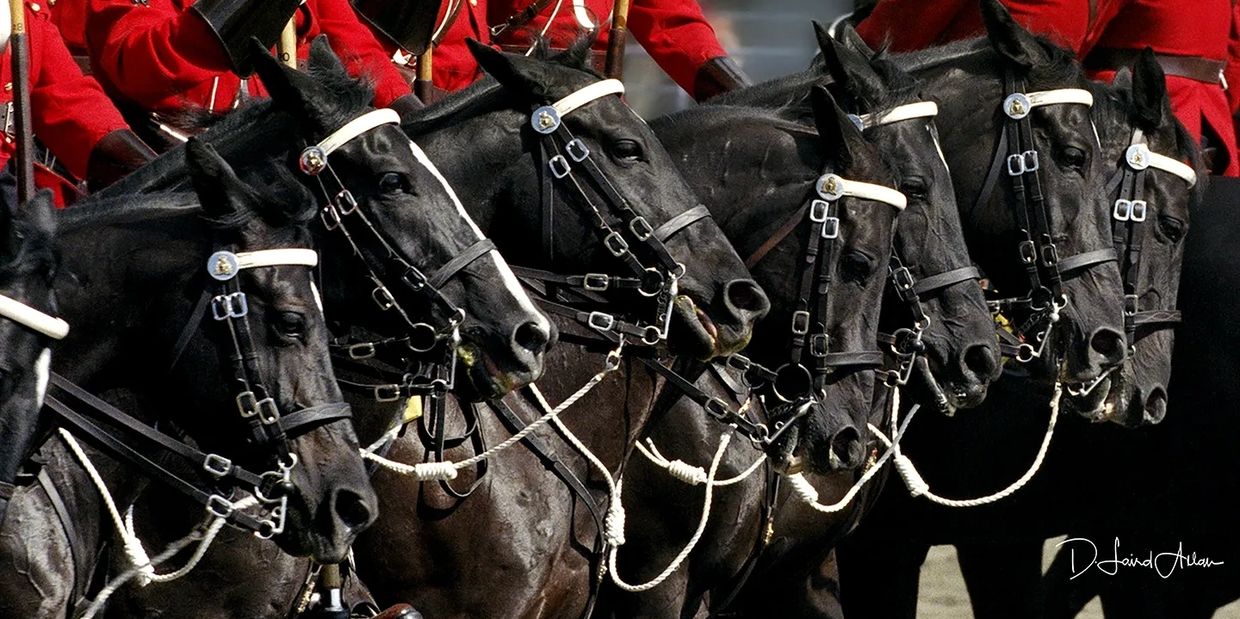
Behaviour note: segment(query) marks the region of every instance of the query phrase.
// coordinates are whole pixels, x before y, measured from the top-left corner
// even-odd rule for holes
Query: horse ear
[[[317,130],[318,119],[327,118],[331,112],[331,97],[323,90],[312,76],[287,66],[280,62],[264,48],[260,55],[256,49],[253,58],[254,69],[276,105],[316,124]],[[326,36],[320,36],[312,43],[310,61],[311,66],[322,66],[344,70],[326,42]],[[261,47],[257,39],[253,39],[250,45]]]
[[[847,88],[849,80],[848,72],[844,70],[844,66],[839,57],[838,44],[831,36],[824,25],[815,19],[812,23],[825,66],[833,82]]]
[[[250,210],[250,189],[237,176],[234,170],[219,154],[213,146],[198,138],[191,137],[186,145],[186,158],[192,184],[208,218],[215,220],[226,220],[233,219],[239,214]]]
[[[1152,130],[1158,127],[1163,121],[1164,110],[1169,102],[1164,72],[1151,48],[1146,47],[1139,55],[1133,69],[1132,86],[1132,94],[1133,106],[1132,113],[1134,124],[1143,129]]]
[[[482,68],[504,86],[515,90],[527,92],[536,97],[546,97],[545,88],[547,68],[544,62],[514,54],[504,53],[471,39],[467,39],[466,43],[474,57]]]
[[[319,35],[312,41],[308,58],[308,68],[312,71],[328,71],[338,74],[347,74],[347,70],[331,47],[326,35]]]
[[[1116,72],[1110,84],[1118,90],[1131,91],[1133,80],[1132,70],[1128,67],[1120,67]]]
[[[814,86],[811,92],[811,102],[819,135],[828,146],[835,149],[830,159],[835,163],[837,172],[852,167],[854,161],[854,150],[866,141],[858,129],[839,106],[826,88],[822,86]]]
[[[991,44],[995,51],[1023,69],[1028,70],[1048,60],[1040,44],[1032,34],[1015,21],[1008,10],[997,0],[981,0],[981,12]]]
[[[29,232],[35,232],[48,242],[54,237],[56,228],[56,219],[53,214],[55,210],[53,192],[49,189],[41,189],[32,197],[30,201],[20,207],[16,218],[25,222],[24,228]]]
[[[873,57],[876,53],[860,35],[851,24],[843,23],[837,29],[837,36],[835,40],[840,41],[846,47],[868,59]]]

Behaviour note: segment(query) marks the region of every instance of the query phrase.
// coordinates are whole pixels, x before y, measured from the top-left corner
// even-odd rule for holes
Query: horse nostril
[[[831,459],[836,468],[843,470],[856,469],[862,464],[863,452],[860,435],[856,428],[850,425],[836,432],[831,439]]]
[[[546,327],[538,323],[531,321],[519,325],[514,332],[512,339],[514,344],[521,349],[528,351],[536,355],[544,353],[551,337]]]
[[[738,310],[752,314],[759,318],[766,315],[770,308],[770,303],[764,291],[753,280],[742,279],[729,281],[725,286],[725,298],[729,309]]]
[[[967,348],[963,357],[965,368],[978,380],[983,382],[996,378],[999,368],[997,356],[997,349],[989,344],[975,344]]]
[[[1143,411],[1143,418],[1142,422],[1145,424],[1156,424],[1161,422],[1165,416],[1167,411],[1167,395],[1165,389],[1158,387],[1154,387],[1145,401]]]
[[[365,499],[359,494],[351,490],[342,488],[337,490],[333,498],[333,510],[344,526],[351,529],[362,529],[371,523],[373,517],[372,512]]]
[[[1117,364],[1124,360],[1125,352],[1125,338],[1122,333],[1108,328],[1101,328],[1094,332],[1090,339],[1090,348],[1104,359],[1109,364]]]

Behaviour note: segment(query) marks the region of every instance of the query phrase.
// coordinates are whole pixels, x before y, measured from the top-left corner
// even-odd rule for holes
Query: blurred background
[[[781,0],[777,3],[766,0],[699,0],[705,13],[723,45],[754,81],[762,81],[804,69],[817,49],[810,19],[816,19],[828,23],[844,13],[852,10],[853,0]],[[626,98],[644,117],[651,118],[692,105],[692,99],[662,73],[640,46],[630,38],[625,59],[625,81],[628,87]]]

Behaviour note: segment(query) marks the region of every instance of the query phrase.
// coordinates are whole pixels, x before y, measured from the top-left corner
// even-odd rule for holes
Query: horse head
[[[1195,143],[1172,114],[1161,67],[1147,49],[1131,70],[1121,70],[1111,87],[1098,85],[1098,114],[1112,120],[1101,123],[1100,134],[1111,180],[1099,199],[1100,207],[1110,216],[1125,289],[1125,328],[1129,353],[1123,366],[1095,388],[1106,395],[1101,404],[1095,398],[1067,398],[1066,404],[1092,420],[1110,420],[1130,427],[1160,422],[1167,411],[1167,386],[1170,379],[1175,324],[1179,322],[1179,312],[1175,308],[1191,204],[1200,200],[1203,174]]]
[[[890,355],[897,363],[895,381],[909,380],[909,387],[923,402],[949,414],[958,408],[975,406],[984,399],[989,382],[999,375],[999,351],[994,335],[993,320],[977,280],[961,226],[951,174],[941,152],[934,120],[939,108],[923,94],[920,83],[882,55],[864,56],[832,38],[820,24],[815,23],[823,62],[835,100],[863,126],[865,134],[885,154],[901,178],[899,189],[908,199],[908,207],[898,219],[892,265],[880,326]]]
[[[543,354],[555,336],[550,322],[536,309],[505,262],[465,212],[456,194],[421,149],[400,131],[395,111],[369,109],[370,90],[349,76],[323,38],[312,45],[308,73],[293,70],[268,57],[255,64],[279,111],[291,115],[308,148],[290,151],[290,165],[301,170],[301,178],[323,201],[326,251],[341,258],[326,261],[339,285],[327,291],[327,304],[333,320],[362,325],[389,325],[380,333],[405,335],[411,348],[420,352],[439,340],[456,347],[458,363],[470,380],[457,391],[478,398],[496,397],[537,379],[543,371]],[[353,275],[359,257],[367,276]],[[358,303],[359,298],[373,298],[373,303]]]
[[[182,405],[174,409],[172,422],[193,437],[202,450],[228,455],[235,463],[264,467],[274,463],[286,475],[281,491],[288,500],[284,509],[285,529],[275,538],[287,552],[330,563],[343,560],[353,539],[377,517],[377,501],[360,458],[357,441],[328,357],[328,329],[314,282],[312,236],[308,226],[316,214],[313,198],[285,170],[263,187],[244,183],[210,145],[192,139],[187,148],[189,171],[211,231],[203,254],[214,252],[206,264],[210,279],[201,274],[202,258],[194,257],[195,269],[177,278],[191,288],[207,280],[206,291],[221,290],[210,303],[214,321],[191,318],[180,339],[185,345],[168,378],[172,384],[192,386],[175,394]]]
[[[673,351],[705,359],[739,350],[749,339],[754,323],[767,312],[768,302],[718,228],[677,173],[675,165],[646,123],[619,98],[623,87],[582,68],[589,41],[582,41],[553,60],[501,53],[477,44],[471,47],[480,64],[496,81],[487,81],[426,110],[424,116],[406,123],[406,131],[426,144],[455,178],[477,180],[459,183],[480,220],[509,258],[543,269],[572,273],[617,274],[651,283],[647,292],[595,290],[626,314],[642,313],[662,286],[674,279],[673,314],[676,325],[669,333]],[[645,329],[669,331],[650,320]]]

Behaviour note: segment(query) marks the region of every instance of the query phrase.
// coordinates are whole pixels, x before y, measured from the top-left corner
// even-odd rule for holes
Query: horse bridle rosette
[[[1002,328],[998,329],[1001,352],[1025,363],[1043,355],[1052,331],[1068,301],[1062,291],[1063,274],[1116,260],[1113,248],[1091,251],[1067,257],[1059,257],[1039,173],[1040,159],[1030,115],[1037,107],[1072,104],[1093,107],[1093,94],[1084,89],[1068,88],[1034,92],[1024,92],[1024,80],[1009,74],[1004,78],[1008,94],[1000,105],[1005,118],[992,162],[973,210],[988,202],[996,189],[1001,174],[1010,178],[1018,227],[1023,238],[1017,248],[1030,285],[1027,296],[990,300],[989,304],[1000,324],[1007,324],[1005,312],[1014,308],[1023,308],[1032,312],[1027,320],[1015,328],[1016,334]]]

